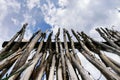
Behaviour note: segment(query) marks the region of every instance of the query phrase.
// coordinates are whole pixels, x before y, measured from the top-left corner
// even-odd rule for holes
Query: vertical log
[[[120,68],[120,63],[107,56],[108,59],[119,68]]]
[[[37,80],[41,80],[45,70],[47,63],[47,61],[44,61],[46,62],[42,65],[41,66],[39,72],[35,78],[33,79]]]
[[[120,47],[113,42],[112,40],[108,39],[105,35],[100,29],[96,29],[99,33],[101,36],[102,37],[113,47],[118,49],[119,51],[120,49]]]
[[[90,76],[89,74],[79,63],[72,55],[73,54],[70,54],[72,59],[73,64],[74,64],[77,69],[83,80],[93,80]]]
[[[2,79],[3,75],[4,76],[8,69],[6,68],[5,68],[1,71],[0,75],[0,79]]]
[[[52,37],[53,32],[51,32],[48,37],[44,50],[44,52],[41,62],[42,65],[45,60],[47,53],[48,46],[51,40],[51,35]]]
[[[39,39],[41,36],[41,32],[39,31],[38,30],[37,34],[31,41],[27,47],[24,54],[20,57],[18,59],[17,63],[13,69],[12,74],[14,72],[24,64],[25,64],[26,61],[28,57],[30,52],[31,52],[34,47],[36,43]]]
[[[75,51],[75,47],[74,42],[70,36],[69,32],[66,30],[66,33],[70,42],[71,42],[72,51],[74,55],[74,56],[81,65],[81,62],[78,56]]]
[[[29,24],[26,24],[28,23],[24,24],[21,30],[16,33],[13,37],[4,48],[0,51],[0,55],[3,54],[1,55],[6,54],[4,52],[8,50],[10,47],[10,46],[18,36],[22,31],[24,27],[25,27]]]
[[[70,41],[72,50],[71,53],[74,53],[70,55],[74,56],[81,66],[81,62],[75,50],[74,42],[71,37],[68,31],[66,30],[65,30],[69,40]],[[74,70],[76,74],[78,79],[79,79],[79,76],[77,75],[76,68],[73,63]],[[71,62],[72,62],[72,61],[71,60]],[[79,75],[80,75],[80,74],[79,73]]]
[[[49,61],[50,60],[52,59],[53,55],[49,55],[42,65],[40,65],[39,70],[34,77],[35,80],[41,80],[42,77],[44,73],[46,68]]]
[[[105,67],[107,66],[103,65],[103,63],[102,63],[94,56],[93,56],[91,52],[80,39],[72,29],[72,31],[73,33],[76,38],[84,50],[84,52],[80,50],[82,54],[86,57],[86,59],[92,63],[96,68],[100,70],[103,75],[108,79],[111,80],[119,80],[120,78],[119,76],[112,72],[108,70],[109,69]]]
[[[31,65],[31,63],[26,63],[28,64],[25,64],[15,72],[11,74],[8,78],[8,80],[16,80],[18,78],[19,74],[21,74],[27,67]]]
[[[118,35],[116,34],[118,33],[113,30],[110,30],[107,28],[104,29],[113,37],[118,40],[120,40],[120,36]]]
[[[48,60],[48,62],[46,70],[46,76],[47,80],[49,79],[49,74],[51,76],[50,74],[50,70],[53,63],[52,60],[52,58]],[[48,47],[49,46],[48,48],[49,50],[48,51],[50,56],[51,54],[51,57],[54,53],[54,51],[52,47],[52,41],[50,36],[49,43]]]
[[[42,55],[42,53],[40,53],[41,49],[42,49],[43,43],[44,38],[43,37],[38,47],[37,51],[33,60],[31,63],[33,64],[31,65],[25,70],[21,79],[19,80],[29,80],[32,73],[35,68],[35,67],[37,64]]]
[[[18,50],[18,51],[8,57],[1,61],[0,62],[0,70],[1,70],[6,67],[10,65],[12,63],[19,57],[20,57],[21,53],[22,54],[21,50]]]
[[[117,55],[120,56],[120,50],[117,49],[113,47],[103,43],[105,43],[99,42],[88,36],[84,32],[81,32],[81,34],[87,37],[94,43],[97,45],[98,45],[96,46],[97,48],[101,48],[102,47],[106,49],[106,51],[111,52]],[[79,33],[78,33],[79,34]],[[98,46],[98,47],[97,46]],[[101,46],[101,47],[100,47]]]
[[[25,31],[27,24],[24,24],[23,27],[21,34],[20,33],[19,37],[16,42],[18,43],[14,44],[12,48],[11,49],[13,52],[17,50],[19,47],[21,42],[24,37]]]
[[[64,51],[61,43],[59,40],[60,48],[60,52],[62,64],[62,70],[63,74],[62,72],[63,76],[63,80],[66,80],[66,69],[65,62],[64,53],[63,55]]]
[[[59,27],[58,31],[55,36],[55,43],[56,47],[55,45],[56,49],[56,53],[59,53],[58,46],[58,41],[60,33],[60,29]]]
[[[67,57],[65,57],[65,59],[68,69],[70,75],[69,75],[71,80],[78,80],[77,76],[75,72],[71,63]]]
[[[42,66],[45,62],[45,60],[47,53],[48,46],[50,42],[49,42],[51,39],[51,35],[52,37],[53,32],[51,32],[48,37],[47,42],[46,42],[44,50],[42,51],[43,53],[43,55],[41,59],[40,65],[35,69],[33,73],[34,73],[32,76],[33,80],[36,76],[37,78],[39,73],[40,74],[41,65]],[[52,56],[53,55],[49,55],[51,57],[47,59],[51,60]],[[48,62],[49,62],[49,61],[48,60]],[[46,63],[46,65],[47,65],[47,64]],[[45,67],[45,69],[46,69],[46,68]]]
[[[70,61],[71,59],[69,53],[68,45],[67,42],[66,35],[66,31],[67,30],[63,29],[63,36],[65,49],[66,56],[67,56]]]
[[[54,80],[54,75],[55,63],[56,63],[55,59],[55,55],[53,55],[52,63],[51,66],[49,76],[48,80]]]
[[[102,60],[106,65],[107,66],[111,67],[112,69],[120,75],[120,68],[119,68],[113,63],[109,60],[109,58],[98,49],[96,48],[90,39],[87,39],[90,37],[88,37],[83,34],[82,35],[83,39],[87,41],[90,47],[92,47],[92,50],[99,55]]]
[[[105,29],[101,28],[100,28],[107,37],[108,38],[114,42],[117,40],[112,36],[111,37],[110,33],[108,33]]]
[[[58,77],[57,80],[63,80],[62,72],[62,68],[61,59],[59,59],[58,72],[57,73]]]
[[[58,32],[56,33],[56,35],[55,35],[55,51],[56,51],[56,80],[59,80],[59,77],[63,78],[61,76],[62,76],[60,73],[62,72],[60,66],[61,66],[61,63],[58,63],[59,62],[59,49],[58,49],[58,40],[59,40],[59,35],[60,35],[60,28],[58,29]],[[59,73],[58,70],[59,70]],[[60,75],[60,76],[59,76]]]

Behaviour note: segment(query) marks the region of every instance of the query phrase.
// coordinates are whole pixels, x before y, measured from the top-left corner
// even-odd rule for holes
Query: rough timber
[[[100,42],[95,40],[83,32],[76,32],[73,30],[70,31],[73,33],[73,37],[75,37],[77,41],[78,42],[74,42],[74,41],[69,33],[70,32],[65,29],[63,29],[63,38],[63,42],[62,43],[59,37],[60,33],[60,29],[58,29],[58,31],[55,36],[54,42],[53,43],[51,38],[53,35],[52,36],[52,32],[46,37],[47,32],[43,32],[40,30],[34,33],[30,40],[26,42],[22,42],[22,41],[24,37],[25,31],[27,24],[24,24],[21,30],[16,33],[12,38],[10,41],[5,41],[2,46],[3,48],[0,52],[0,79],[7,80],[44,80],[42,79],[49,80],[55,80],[53,79],[60,80],[94,80],[93,74],[92,76],[89,71],[86,70],[82,64],[80,57],[78,54],[82,54],[90,63],[96,67],[107,80],[120,80],[120,62],[113,59],[103,53],[103,51],[108,52],[110,52],[116,55],[120,56],[120,32],[118,31],[105,28],[97,28],[96,30],[100,35],[106,42]],[[12,67],[10,74],[7,74],[8,70]],[[99,58],[95,56],[95,54],[99,56]],[[47,39],[45,42],[45,38],[47,38]],[[110,68],[112,69],[110,71],[109,67]]]

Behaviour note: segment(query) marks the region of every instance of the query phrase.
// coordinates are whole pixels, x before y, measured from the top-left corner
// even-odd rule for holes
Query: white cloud
[[[8,13],[13,12],[18,12],[20,8],[20,4],[14,0],[0,0],[0,20],[2,20]],[[11,11],[11,9],[12,9],[12,10]]]
[[[29,10],[33,9],[35,7],[40,7],[40,0],[27,0],[27,6]]]
[[[5,5],[5,1],[4,0],[0,0],[0,6],[1,4],[0,13],[1,11],[0,16],[0,21],[3,20],[4,17],[7,13],[6,14],[7,10],[7,6]]]
[[[36,25],[36,21],[31,14],[27,13],[26,13],[24,14],[23,15],[23,19],[24,17],[23,23],[22,21],[21,25],[27,22],[28,23],[30,24],[28,25],[32,25],[34,27]]]
[[[20,22],[16,19],[15,18],[11,18],[11,21],[15,24],[13,25],[18,25],[19,23]]]
[[[9,7],[8,10],[10,8],[14,10],[10,10],[15,12],[18,13],[21,7],[20,8],[20,3],[19,3],[15,0],[6,0],[7,6]]]
[[[72,28],[75,30],[81,31],[85,31],[87,34],[91,33],[91,32],[93,29],[93,27],[98,27],[102,26],[106,27],[111,26],[113,25],[118,26],[120,25],[120,14],[117,9],[118,8],[120,7],[120,1],[118,0],[114,1],[110,0],[109,2],[104,0],[76,0],[78,1],[74,0],[71,0],[67,1],[69,0],[62,1],[64,0],[59,0],[58,2],[58,6],[60,7],[56,7],[56,6],[52,1],[48,1],[48,4],[44,4],[42,7],[42,11],[44,15],[45,21],[49,24],[51,25],[53,30],[56,30],[56,27],[53,26],[60,26],[61,28],[65,28],[69,30]]]
[[[58,2],[59,6],[63,7],[63,8],[68,4],[68,0],[59,0]]]

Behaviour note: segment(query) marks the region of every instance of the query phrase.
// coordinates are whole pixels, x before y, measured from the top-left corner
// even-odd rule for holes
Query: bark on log
[[[21,30],[16,33],[6,46],[0,51],[0,55],[3,54],[1,55],[5,54],[5,53],[10,47],[10,46],[18,36],[28,24],[26,24],[28,23],[24,24]]]
[[[69,75],[71,80],[78,80],[77,76],[71,63],[67,57],[65,57],[65,59],[69,73],[71,75]]]
[[[56,80],[59,80],[59,77],[63,78],[61,76],[62,76],[62,73],[61,72],[63,71],[61,69],[60,67],[61,66],[61,63],[58,63],[59,62],[59,47],[58,46],[59,35],[60,35],[60,28],[58,29],[58,32],[56,33],[56,35],[55,35],[55,53],[56,53],[56,64],[55,65],[56,65]],[[58,70],[60,71],[58,72]],[[61,74],[60,74],[61,73]],[[59,75],[58,74],[59,74]],[[60,75],[60,76],[59,76]],[[62,80],[62,79],[61,79]]]
[[[120,68],[120,63],[107,56],[107,58],[119,68]]]
[[[85,35],[83,34],[81,35],[85,42],[86,40],[91,48],[92,46],[93,51],[100,56],[101,59],[106,65],[107,66],[111,67],[114,71],[120,75],[120,68],[118,67],[113,63],[109,60],[109,58],[98,49],[97,49],[90,39],[88,39],[90,38]]]
[[[62,66],[60,58],[59,60],[58,71],[57,72],[58,78],[56,79],[60,80],[63,80],[62,71]]]
[[[29,80],[32,73],[35,68],[35,67],[42,55],[43,54],[39,52],[41,51],[43,44],[43,39],[44,41],[43,37],[38,47],[37,51],[33,60],[31,63],[33,64],[31,65],[25,70],[21,79],[19,80]],[[26,74],[27,74],[27,75],[26,76]]]
[[[63,78],[63,80],[67,80],[66,77],[66,68],[65,63],[64,52],[61,42],[59,40],[60,48],[60,52],[62,64],[62,70],[63,74],[62,72]]]
[[[69,51],[67,41],[66,35],[66,31],[67,30],[63,29],[63,35],[64,43],[65,51],[66,55],[69,59],[71,62],[70,54],[69,56]]]
[[[116,49],[120,50],[120,47],[113,42],[112,40],[108,39],[105,35],[100,29],[96,29],[99,33],[101,36],[102,37],[112,46],[115,48],[118,48]]]
[[[78,63],[80,62],[77,62],[77,61],[70,53],[72,60],[73,63],[77,69],[83,80],[93,80],[90,76],[88,72]]]
[[[111,52],[119,56],[120,56],[120,50],[117,49],[113,47],[108,45],[101,42],[99,42],[88,36],[83,32],[80,33],[85,36],[98,46],[95,47],[100,48],[102,48],[99,46],[103,46],[101,47],[106,48],[106,51]],[[78,33],[80,36],[79,32]]]
[[[12,73],[16,71],[18,70],[16,69],[18,69],[24,64],[25,64],[26,61],[28,57],[30,52],[31,52],[34,47],[36,43],[39,39],[41,36],[41,32],[39,30],[36,35],[31,41],[25,50],[25,53],[22,54],[20,58],[19,56],[17,63],[14,68],[12,72]]]
[[[76,34],[73,29],[72,31],[73,33],[76,38],[82,47],[84,51],[84,52],[80,50],[81,53],[85,56],[87,60],[91,62],[96,68],[97,66],[97,70],[98,68],[101,72],[107,79],[112,80],[119,80],[120,78],[118,75],[110,71],[109,71],[108,67],[107,69],[105,65],[102,64],[104,63],[102,63],[94,56],[93,56],[91,52],[80,39]]]
[[[51,66],[49,76],[48,80],[54,80],[54,76],[55,64],[56,63],[55,59],[55,55],[53,55],[52,63]]]
[[[0,62],[0,70],[1,70],[11,64],[19,57],[20,57],[20,56],[23,52],[20,50],[14,53],[8,57],[1,61]]]

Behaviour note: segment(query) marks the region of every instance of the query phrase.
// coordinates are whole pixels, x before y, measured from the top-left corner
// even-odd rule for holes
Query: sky
[[[58,28],[65,28],[70,31],[72,29],[74,29],[76,31],[83,31],[92,37],[98,40],[101,38],[95,30],[95,28],[100,27],[115,28],[113,29],[120,30],[120,0],[0,0],[0,49],[2,48],[1,46],[4,41],[10,40],[13,35],[21,28],[23,24],[27,22],[29,24],[27,28],[27,30],[25,34],[25,39],[29,39],[33,33],[40,29],[43,31],[44,31],[47,29],[52,30],[54,34],[56,33]]]

